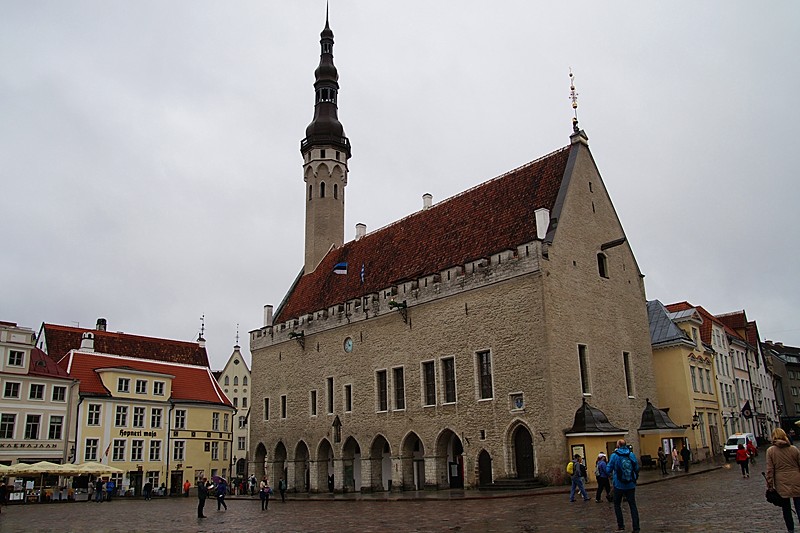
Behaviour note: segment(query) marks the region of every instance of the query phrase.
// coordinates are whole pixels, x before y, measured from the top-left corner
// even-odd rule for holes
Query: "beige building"
[[[71,400],[77,393],[77,384],[43,352],[35,347],[35,331],[10,322],[0,322],[0,388],[2,395],[0,406],[0,464],[33,463],[45,460],[56,463],[67,463],[75,452],[67,443],[68,429],[71,425],[70,410]]]
[[[231,477],[238,478],[245,478],[249,476],[248,463],[249,438],[248,417],[250,405],[250,386],[251,372],[245,359],[242,355],[240,347],[237,342],[231,355],[222,370],[213,374],[226,395],[230,399],[235,410],[232,429],[233,433],[233,449],[231,457]]]
[[[301,144],[306,195],[306,265],[278,307],[265,306],[264,325],[250,333],[253,373],[250,453],[258,476],[264,471],[274,481],[285,474],[290,491],[378,491],[489,485],[505,480],[561,482],[565,460],[575,450],[592,457],[625,435],[638,451],[638,431],[647,398],[657,401],[642,276],[590,150],[586,134],[575,126],[568,145],[435,205],[427,194],[421,210],[370,234],[359,224],[354,241],[341,243],[350,144],[337,117],[338,74],[333,64],[333,34],[327,24],[322,33],[314,117]],[[576,431],[576,410],[587,404],[603,412],[612,430]]]

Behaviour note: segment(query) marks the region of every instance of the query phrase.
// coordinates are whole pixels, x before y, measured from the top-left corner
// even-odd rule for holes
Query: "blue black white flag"
[[[365,267],[364,263],[362,263],[360,273],[360,278],[361,284],[363,284],[365,279]]]
[[[346,275],[347,273],[347,269],[348,265],[347,262],[341,262],[336,264],[333,270],[334,274],[341,274]]]

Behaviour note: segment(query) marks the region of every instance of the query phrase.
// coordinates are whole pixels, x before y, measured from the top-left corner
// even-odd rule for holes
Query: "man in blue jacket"
[[[640,529],[638,512],[635,497],[636,480],[638,476],[639,466],[636,456],[627,445],[625,439],[619,439],[617,443],[617,447],[613,453],[607,467],[609,474],[613,476],[614,496],[614,506],[618,528],[616,531],[620,532],[624,531],[624,520],[621,505],[622,499],[625,498],[629,505],[634,533],[639,533]]]

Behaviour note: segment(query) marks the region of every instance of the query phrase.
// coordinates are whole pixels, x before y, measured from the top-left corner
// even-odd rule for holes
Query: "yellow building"
[[[124,473],[115,475],[114,479],[121,494],[138,494],[147,481],[169,493],[179,493],[186,479],[194,486],[198,478],[218,475],[227,478],[230,464],[233,434],[232,429],[234,408],[206,366],[160,361],[95,352],[93,348],[92,333],[85,333],[82,349],[72,350],[58,362],[72,378],[80,380],[78,399],[74,406],[76,462],[97,461],[119,468]]]
[[[658,300],[647,302],[653,352],[653,365],[660,404],[659,408],[665,410],[676,424],[685,428],[685,438],[674,435],[662,438],[660,444],[653,443],[651,449],[662,445],[668,455],[673,447],[681,448],[685,442],[692,453],[692,460],[699,461],[721,453],[719,421],[719,405],[715,386],[714,350],[703,342],[701,330],[708,325],[700,312],[694,308],[667,308]]]

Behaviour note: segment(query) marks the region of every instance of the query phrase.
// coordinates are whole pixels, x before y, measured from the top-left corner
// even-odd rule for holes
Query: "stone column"
[[[327,461],[323,462],[318,461],[314,460],[308,460],[309,470],[309,490],[313,493],[320,492],[319,481],[320,472],[319,469],[321,465],[324,466],[326,473],[327,471]],[[323,490],[327,491],[327,482]],[[327,473],[326,476],[327,479]]]
[[[344,463],[342,459],[336,459],[336,457],[333,461],[334,467],[334,492],[339,493],[343,492],[344,480]]]
[[[391,478],[392,482],[391,487],[391,492],[398,492],[402,491],[404,486],[403,483],[402,456],[395,456],[391,458]]]
[[[288,461],[286,465],[287,470],[285,482],[286,482],[287,491],[294,491],[295,487],[295,477],[296,461]]]

